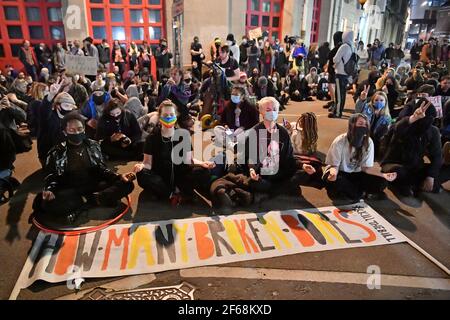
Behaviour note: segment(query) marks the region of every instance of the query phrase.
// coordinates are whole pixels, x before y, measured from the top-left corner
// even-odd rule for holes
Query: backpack
[[[358,72],[358,57],[356,53],[352,51],[352,54],[350,58],[347,62],[344,62],[344,60],[342,57],[342,61],[344,64],[344,70],[347,74],[347,75],[353,77],[351,78],[355,78],[357,76]]]

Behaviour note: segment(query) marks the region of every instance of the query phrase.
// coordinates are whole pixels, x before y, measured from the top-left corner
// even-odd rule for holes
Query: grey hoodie
[[[344,70],[344,65],[348,62],[351,57],[352,53],[355,52],[353,41],[354,41],[354,35],[353,31],[348,31],[343,33],[343,43],[340,47],[335,56],[333,59],[333,61],[335,65],[335,70],[337,75],[346,75],[347,77],[347,73]]]
[[[137,86],[133,84],[134,85],[131,85],[127,88],[126,93],[128,97],[129,98],[127,102],[125,103],[124,108],[128,110],[138,119],[143,116],[147,114],[148,110],[148,109],[144,107],[139,99],[139,94]]]

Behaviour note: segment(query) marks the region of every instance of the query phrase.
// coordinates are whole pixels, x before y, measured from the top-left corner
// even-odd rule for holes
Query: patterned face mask
[[[177,121],[177,117],[174,115],[175,116],[167,117],[160,117],[160,120],[159,120],[161,124],[162,125],[167,128],[173,128],[175,125]]]

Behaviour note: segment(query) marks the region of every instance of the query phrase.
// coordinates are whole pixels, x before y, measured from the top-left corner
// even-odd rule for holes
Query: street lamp
[[[364,6],[367,1],[368,0],[358,0],[361,5],[361,9],[364,9]]]

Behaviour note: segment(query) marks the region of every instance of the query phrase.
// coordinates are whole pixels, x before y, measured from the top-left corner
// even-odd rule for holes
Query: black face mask
[[[102,105],[104,102],[104,94],[100,95],[93,95],[93,100],[96,105]]]
[[[353,136],[351,141],[351,145],[356,148],[358,148],[362,147],[364,140],[365,137],[368,133],[368,128],[366,127],[355,127],[353,131]]]
[[[113,120],[118,121],[121,119],[122,113],[122,111],[119,115],[115,116],[110,115],[110,116]]]
[[[73,144],[78,145],[83,142],[86,138],[86,136],[84,132],[83,133],[71,134],[66,134],[67,138],[68,141]]]

